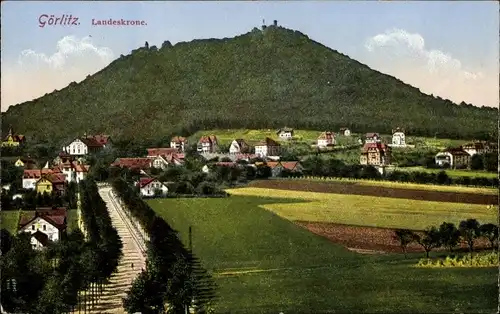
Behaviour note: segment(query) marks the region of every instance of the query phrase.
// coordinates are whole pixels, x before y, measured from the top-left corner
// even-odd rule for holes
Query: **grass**
[[[444,170],[448,176],[453,177],[476,177],[497,178],[499,173],[483,171],[464,170],[446,169]],[[395,170],[400,171],[415,172],[417,171],[433,173],[438,173],[444,169],[431,169],[422,167],[399,167],[394,169]]]
[[[493,313],[497,306],[496,268],[468,269],[421,269],[412,267],[422,255],[412,255],[405,261],[401,255],[363,255],[352,252],[321,237],[313,234],[274,214],[261,208],[275,203],[284,205],[292,200],[236,195],[228,198],[218,199],[197,198],[193,199],[157,199],[148,201],[152,208],[177,230],[186,245],[189,225],[193,227],[193,250],[207,268],[215,274],[219,297],[216,309],[218,313],[339,313],[389,313],[412,312],[428,313],[443,312]]]
[[[239,189],[226,190],[233,195],[250,196],[275,197],[290,201],[297,200],[302,201],[288,204],[275,203],[261,205],[262,207],[290,220],[307,221],[328,222],[351,225],[391,228],[404,228],[416,230],[422,230],[429,226],[438,225],[445,221],[457,224],[462,220],[469,218],[476,218],[482,223],[495,223],[497,219],[498,206],[488,209],[486,205],[481,205],[441,202],[354,195],[308,192],[258,188],[237,188]]]
[[[358,185],[378,186],[382,186],[391,188],[406,189],[427,190],[447,192],[458,192],[482,194],[493,195],[497,195],[499,190],[495,188],[479,187],[472,187],[452,185],[453,186],[441,185],[425,184],[409,183],[405,183],[389,181],[382,181],[358,179],[338,178],[329,178],[325,179],[318,177],[308,177],[306,178],[292,178],[287,180],[309,181],[322,182],[326,183],[331,182],[354,182]]]
[[[10,232],[8,233],[15,234],[15,232],[16,234],[21,211],[16,210],[11,210],[7,211],[0,211],[1,225],[1,229],[5,229]]]

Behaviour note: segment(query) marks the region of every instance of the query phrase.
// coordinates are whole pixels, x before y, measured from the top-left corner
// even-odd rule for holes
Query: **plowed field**
[[[401,253],[402,251],[397,240],[393,239],[394,233],[394,229],[369,227],[352,226],[330,223],[295,221],[296,224],[307,229],[312,232],[321,236],[325,237],[335,243],[340,244],[348,248],[363,250],[382,252]],[[424,252],[421,246],[415,243],[411,243],[406,250],[409,252]],[[487,248],[489,243],[484,239],[478,239],[475,244],[476,249]],[[462,243],[461,248],[466,249],[466,245]]]
[[[488,195],[472,193],[456,192],[449,192],[426,190],[401,189],[379,186],[358,185],[354,182],[338,182],[332,181],[323,183],[323,182],[292,180],[261,180],[252,182],[250,186],[255,187],[272,189],[291,190],[326,193],[360,195],[408,199],[430,201],[475,204],[482,204],[489,205],[498,204],[498,195]]]

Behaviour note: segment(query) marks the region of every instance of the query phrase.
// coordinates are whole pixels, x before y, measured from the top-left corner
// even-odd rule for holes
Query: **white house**
[[[30,217],[26,216],[22,216],[19,226],[19,233],[24,232],[28,232],[32,235],[38,232],[40,232],[46,235],[48,241],[58,241],[66,229],[66,208],[60,208],[58,209],[54,209],[49,212],[40,212],[36,211],[34,216]],[[37,236],[32,236],[31,241],[33,247],[40,245],[38,244],[47,245],[43,241],[43,237]]]
[[[351,135],[351,131],[347,128],[341,128],[339,133],[344,136],[349,136]]]
[[[164,195],[169,192],[167,186],[155,178],[146,177],[142,177],[137,184],[140,190],[141,196],[152,197],[150,196],[155,196],[155,193],[158,189]]]
[[[87,136],[85,133],[82,138],[77,138],[68,145],[63,147],[62,151],[72,156],[83,156],[91,153],[95,153],[105,148],[111,148],[111,141],[108,135],[103,135]]]
[[[478,154],[483,154],[497,151],[496,146],[494,143],[490,143],[483,141],[475,141],[471,143],[464,144],[461,148],[470,155],[472,156]]]
[[[292,139],[294,135],[294,129],[285,127],[278,130],[277,131],[277,135],[278,135],[280,139],[287,140]]]
[[[202,136],[199,141],[198,143],[197,150],[199,153],[215,153],[218,149],[218,141],[215,135],[212,135],[208,136]]]
[[[279,156],[281,151],[281,145],[275,141],[270,138],[266,137],[266,139],[256,144],[255,149],[255,154],[259,157],[275,156]]]
[[[32,232],[30,242],[33,249],[38,250],[39,250],[47,246],[48,243],[50,242],[49,239],[48,235],[40,231],[37,231],[33,233]]]
[[[321,133],[317,140],[317,146],[320,148],[324,148],[328,146],[331,146],[336,144],[335,135],[334,133],[328,131],[324,131],[326,132]]]
[[[174,148],[181,152],[185,152],[185,149],[188,144],[187,139],[183,137],[178,136],[174,136],[171,140],[170,147],[173,148]]]
[[[400,129],[399,127],[394,130],[392,130],[392,146],[399,147],[405,147],[406,145],[405,138],[405,134],[403,129]]]
[[[74,182],[78,183],[86,178],[89,170],[89,165],[85,165],[77,162],[76,161],[70,162],[71,161],[67,161],[59,165],[59,167],[65,176],[67,182]]]
[[[232,141],[229,149],[229,153],[232,154],[240,154],[249,153],[250,151],[250,146],[242,139],[236,139]]]
[[[463,168],[467,167],[470,163],[471,159],[471,155],[463,150],[459,148],[460,149],[454,148],[456,149],[449,149],[445,151],[437,153],[435,157],[435,163],[440,166],[448,165],[449,167],[456,168]]]

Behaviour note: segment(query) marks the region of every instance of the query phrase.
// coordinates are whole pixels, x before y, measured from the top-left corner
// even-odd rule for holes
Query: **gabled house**
[[[478,154],[483,154],[488,153],[494,151],[494,146],[487,142],[483,141],[473,141],[475,142],[465,144],[461,146],[461,149],[468,153],[468,154],[472,156]]]
[[[304,169],[300,162],[298,161],[279,161],[277,162],[267,162],[267,167],[268,165],[271,169],[273,178],[274,177],[279,177],[285,169],[293,173],[301,173]]]
[[[391,151],[390,147],[383,143],[376,142],[374,143],[366,143],[363,147],[361,153],[360,160],[360,164],[362,165],[383,166],[388,166],[391,162]]]
[[[50,194],[54,192],[60,195],[63,195],[65,190],[66,184],[65,186],[66,179],[65,175],[61,173],[51,173],[49,174],[43,174],[40,179],[36,183],[36,191],[41,194],[46,193]]]
[[[404,147],[406,146],[405,135],[404,130],[399,127],[393,130],[392,131],[392,146],[399,147]]]
[[[33,159],[27,158],[20,158],[13,164],[17,167],[21,167],[25,169],[32,169],[36,168],[36,163]]]
[[[66,231],[67,219],[67,213],[66,208],[45,209],[44,207],[40,209],[37,209],[33,215],[23,215],[20,220],[19,225],[19,233],[24,232],[32,233],[31,242],[33,248],[40,248],[45,246],[52,241],[58,241]],[[44,235],[40,235],[41,232]]]
[[[63,152],[64,152],[72,156],[84,156],[90,154],[96,153],[106,148],[106,149],[111,147],[111,141],[109,136],[105,135],[99,135],[87,136],[86,134],[81,138],[77,138],[68,145],[62,148]]]
[[[151,168],[152,166],[152,159],[150,158],[138,157],[140,158],[117,158],[111,165],[112,167],[127,168],[133,170],[146,170]]]
[[[250,153],[250,146],[243,140],[245,139],[236,139],[232,141],[230,145],[229,152],[231,154],[241,154]]]
[[[281,145],[272,139],[266,136],[265,140],[264,140],[260,142],[255,145],[255,154],[259,157],[275,156],[279,156],[281,152]]]
[[[13,131],[12,127],[10,127],[8,133],[2,142],[2,147],[16,147],[20,146],[24,144],[26,139],[24,135],[16,134]]]
[[[469,166],[471,159],[471,155],[465,151],[461,148],[452,148],[446,150],[442,152],[437,153],[435,157],[435,163],[441,167],[448,166],[452,168],[465,168]]]
[[[59,165],[58,166],[59,168],[65,176],[66,183],[67,182],[74,182],[78,183],[86,178],[89,171],[89,165],[82,164],[77,161],[71,161],[67,160]]]
[[[22,184],[23,189],[35,189],[36,187],[36,182],[40,179],[43,174],[46,174],[59,173],[59,169],[25,169],[23,173],[23,177]]]
[[[198,142],[197,151],[200,153],[215,153],[218,149],[218,141],[215,135],[211,135],[209,136],[202,136]]]
[[[147,158],[150,158],[152,161],[152,167],[162,169],[166,169],[170,165],[183,165],[184,154],[179,153],[178,148],[147,148],[148,153]]]
[[[168,193],[168,187],[157,179],[156,178],[148,177],[141,177],[137,183],[137,187],[139,188],[141,196],[149,197],[157,195],[156,194],[158,190],[162,195],[164,195]]]
[[[53,159],[52,164],[57,166],[67,161],[71,161],[70,162],[76,159],[74,156],[63,151],[60,151],[57,156]]]
[[[286,127],[279,129],[276,133],[279,137],[279,138],[283,140],[287,140],[292,139],[294,135],[294,130],[291,128]]]
[[[347,128],[340,128],[339,133],[340,135],[345,136],[349,136],[351,135],[351,131]]]
[[[380,135],[377,133],[366,133],[365,135],[365,139],[364,143],[366,144],[371,143],[380,143],[381,141]]]
[[[187,148],[188,143],[187,139],[184,137],[178,136],[174,136],[171,140],[170,146],[171,148],[175,148],[179,151],[181,152],[185,152],[186,146]]]
[[[325,148],[328,146],[332,146],[336,144],[335,134],[332,132],[326,131],[322,133],[321,133],[318,138],[317,141],[317,147],[320,148]]]

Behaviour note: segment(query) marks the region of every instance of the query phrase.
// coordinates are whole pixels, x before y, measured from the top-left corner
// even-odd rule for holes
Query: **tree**
[[[497,225],[491,223],[487,223],[480,226],[479,231],[480,231],[480,235],[486,238],[490,241],[491,248],[493,249],[497,246],[496,245],[497,240],[498,242],[499,230]]]
[[[127,295],[123,300],[124,309],[129,313],[134,313],[139,312],[145,314],[162,313],[163,305],[164,293],[162,293],[162,288],[160,283],[156,282],[149,272],[143,270],[134,280],[131,288],[127,291]]]
[[[439,227],[439,234],[441,246],[442,245],[446,247],[452,252],[454,247],[459,244],[460,238],[460,233],[456,226],[452,223],[443,222]]]
[[[468,219],[460,222],[459,226],[459,230],[462,237],[467,244],[469,248],[470,253],[472,254],[474,245],[474,241],[480,236],[480,223],[475,219]]]
[[[421,245],[424,249],[426,253],[426,257],[429,258],[429,255],[430,251],[434,248],[439,247],[440,243],[440,236],[439,232],[436,227],[432,227],[430,228],[429,228],[424,231],[422,236],[415,234],[415,241]]]
[[[395,231],[394,238],[395,239],[400,242],[400,246],[402,249],[405,257],[406,259],[407,246],[414,241],[415,237],[414,233],[410,230],[406,229],[399,229]]]
[[[483,156],[479,154],[476,154],[471,157],[471,169],[474,170],[483,170],[485,166],[483,160]]]
[[[4,255],[11,249],[13,241],[13,238],[9,231],[4,228],[3,227],[0,231],[0,239],[1,253],[2,257]]]

